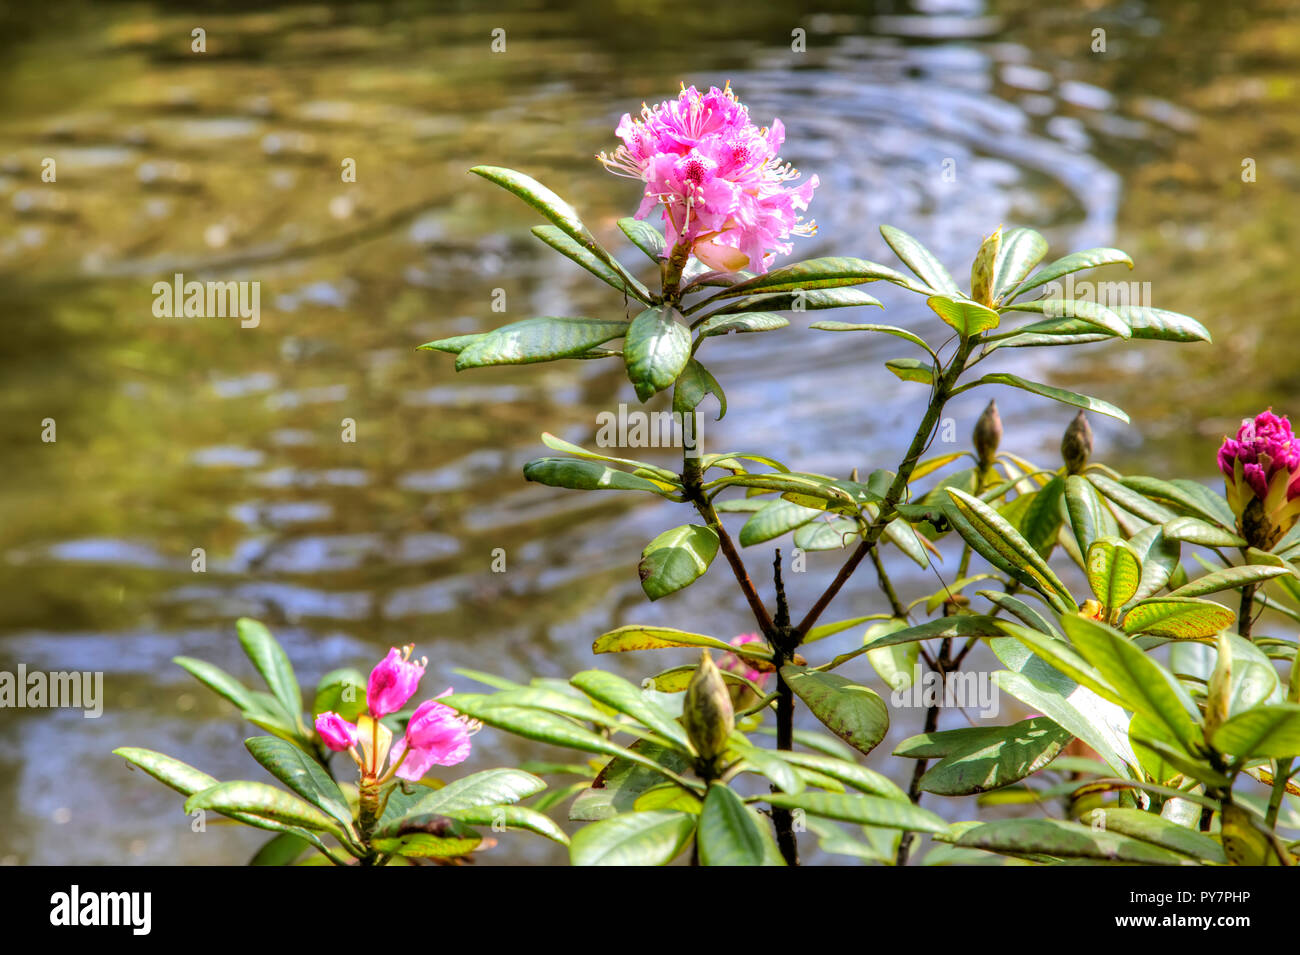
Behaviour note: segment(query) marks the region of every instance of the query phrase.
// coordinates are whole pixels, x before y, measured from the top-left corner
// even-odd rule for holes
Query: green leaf
[[[824,512],[818,509],[806,507],[780,499],[769,503],[747,520],[739,535],[740,545],[746,547],[772,540],[821,516]]]
[[[696,359],[692,358],[678,378],[675,386],[673,400],[673,412],[684,415],[693,412],[708,394],[713,394],[718,400],[720,409],[716,420],[720,420],[726,415],[727,405],[725,393],[713,375]]]
[[[578,243],[607,261],[611,260],[609,254],[600,248],[571,205],[538,181],[520,172],[502,167],[480,165],[472,168],[471,172],[499,185],[526,202]]]
[[[895,756],[940,759],[922,775],[920,786],[922,790],[940,795],[957,796],[985,792],[1013,784],[1047,766],[1073,738],[1072,734],[1045,717],[1036,717],[1008,726],[981,726],[924,734],[904,740],[894,751]]]
[[[642,477],[609,467],[599,462],[572,458],[546,457],[530,461],[523,469],[525,479],[550,486],[580,490],[598,490],[602,489],[647,491],[661,495],[671,493],[672,487],[665,482],[658,483]]]
[[[945,831],[948,824],[936,814],[905,801],[870,795],[806,792],[797,795],[777,793],[762,797],[771,805],[780,808],[801,809],[811,815],[870,826],[936,833]]]
[[[761,292],[744,297],[723,305],[705,316],[705,321],[720,315],[758,311],[807,311],[845,307],[874,306],[883,308],[882,304],[872,296],[855,288],[828,288],[809,291],[805,290],[782,292]],[[706,303],[702,302],[685,310],[689,316]]]
[[[455,810],[445,813],[446,817],[472,826],[503,826],[508,829],[524,829],[543,836],[565,846],[571,845],[569,837],[552,819],[542,813],[528,807],[514,806],[480,806]]]
[[[1151,525],[1130,538],[1129,545],[1139,556],[1142,566],[1141,582],[1133,598],[1142,599],[1151,596],[1163,589],[1179,567],[1180,555],[1180,542],[1165,538],[1161,525]]]
[[[992,508],[977,498],[955,488],[944,488],[952,506],[945,509],[961,537],[977,552],[995,566],[1042,593],[1059,611],[1076,610],[1077,606],[1068,590],[1034,548]]]
[[[804,667],[789,664],[781,668],[782,678],[820,721],[838,737],[863,753],[868,753],[884,738],[889,726],[888,710],[883,700],[870,688],[854,684],[847,679],[831,673],[809,670]]]
[[[205,661],[183,656],[172,657],[172,662],[184,669],[206,686],[233,704],[242,711],[256,710],[257,706],[252,691],[231,675],[212,664]]]
[[[1053,668],[1076,683],[1090,690],[1109,703],[1119,706],[1125,706],[1126,702],[1118,689],[1112,685],[1094,666],[1066,642],[1011,622],[1003,620],[998,623],[1004,632],[1021,643]]]
[[[548,432],[543,432],[540,437],[543,443],[549,448],[581,458],[618,464],[648,472],[656,478],[671,483],[680,483],[678,477],[674,472],[639,460],[616,457],[594,452],[580,446],[564,440]]]
[[[615,289],[645,304],[651,303],[651,293],[641,282],[618,267],[616,263],[612,265],[580,243],[571,238],[558,226],[535,226],[531,230],[536,237]]]
[[[761,644],[746,644],[737,648],[714,637],[663,627],[651,627],[635,625],[628,625],[606,633],[595,640],[592,647],[593,653],[621,652],[678,647],[698,647],[736,653],[743,656],[768,660],[772,658],[771,651]]]
[[[956,846],[980,849],[1011,855],[1043,855],[1060,859],[1085,859],[1105,862],[1154,865],[1181,865],[1194,864],[1184,856],[1156,845],[1114,832],[1095,830],[1077,823],[1053,819],[1008,819],[983,824],[967,831],[956,842]]]
[[[1277,759],[1288,759],[1300,755],[1300,704],[1293,703],[1262,704],[1231,717],[1214,732],[1211,742],[1216,750],[1243,759],[1258,757]]]
[[[1070,405],[1114,417],[1126,423],[1130,423],[1127,414],[1117,407],[1100,399],[1028,380],[1006,373],[993,373],[955,389],[954,394],[980,385],[999,384],[1017,388]]]
[[[1195,598],[1170,596],[1162,598],[1150,598],[1135,605],[1125,616],[1122,625],[1125,632],[1132,634],[1144,634],[1182,639],[1194,639],[1213,636],[1232,624],[1236,618],[1235,612],[1214,602]]]
[[[999,622],[996,618],[983,615],[965,614],[957,616],[944,617],[896,630],[887,630],[874,637],[863,649],[867,652],[889,646],[938,638],[980,638],[1000,635]]]
[[[349,722],[355,723],[359,715],[367,710],[367,680],[360,672],[352,668],[340,668],[327,673],[318,683],[311,712],[313,717],[325,712],[335,712]]]
[[[1114,517],[1091,484],[1080,475],[1069,475],[1065,480],[1065,499],[1072,530],[1081,552],[1086,552],[1093,543],[1100,538],[1118,538],[1119,528]]]
[[[1003,234],[999,251],[994,263],[992,285],[994,301],[999,301],[1018,286],[1046,254],[1048,247],[1046,240],[1035,230],[1024,228],[1013,228]]]
[[[1111,537],[1104,537],[1093,541],[1086,551],[1086,567],[1090,585],[1096,598],[1109,613],[1117,610],[1133,598],[1141,580],[1141,565],[1139,559],[1124,541]]]
[[[882,225],[880,231],[886,242],[899,258],[932,290],[949,295],[959,297],[963,294],[949,273],[934,255],[920,242],[902,230],[892,226]]]
[[[796,751],[781,751],[782,758],[790,764],[815,771],[868,794],[908,802],[907,794],[883,774],[849,761],[821,753],[807,753]]]
[[[1152,339],[1178,342],[1211,341],[1211,335],[1202,324],[1190,317],[1170,311],[1134,305],[1115,305],[1111,309],[1131,327],[1133,337],[1139,339]]]
[[[293,721],[300,722],[303,705],[300,689],[291,664],[283,649],[262,623],[248,618],[240,618],[236,623],[239,639],[242,647],[261,675],[274,696]]]
[[[834,518],[828,521],[821,521],[804,525],[797,530],[794,537],[794,545],[805,552],[841,549],[861,535],[861,529],[857,521],[846,518]]]
[[[867,651],[868,662],[891,690],[900,692],[911,686],[915,677],[915,668],[919,657],[920,641],[881,647]],[[863,645],[869,645],[880,637],[906,629],[909,623],[903,618],[894,618],[874,624],[863,635]]]
[[[888,360],[884,366],[898,378],[905,381],[914,381],[926,384],[933,384],[935,377],[935,368],[930,363],[911,358],[901,358]]]
[[[688,752],[692,749],[683,726],[646,692],[615,674],[593,669],[581,672],[573,676],[569,682],[588,696],[638,721]]]
[[[814,290],[858,285],[884,279],[891,282],[906,281],[906,277],[894,270],[869,261],[848,257],[823,257],[794,263],[776,268],[717,293],[716,298],[731,297],[759,292]]]
[[[813,329],[841,332],[846,331],[858,331],[879,332],[903,339],[919,346],[932,356],[936,355],[934,350],[919,336],[905,329],[889,325],[865,323],[850,323],[834,321],[817,321],[808,326]]]
[[[700,815],[697,837],[700,864],[707,866],[779,866],[784,864],[767,822],[746,806],[739,796],[723,783],[715,782],[709,786]]]
[[[1134,264],[1127,254],[1117,249],[1109,248],[1094,248],[1069,254],[1049,264],[1036,273],[1027,281],[1016,288],[1010,297],[1017,297],[1028,291],[1054,281],[1070,273],[1111,264],[1127,264],[1131,270]]]
[[[1052,319],[1076,320],[1094,328],[1104,329],[1108,337],[1131,338],[1133,333],[1129,326],[1115,311],[1101,304],[1084,300],[1038,299],[1034,301],[1005,306],[1004,311],[1040,313]]]
[[[1114,808],[1108,807],[1102,810],[1105,830],[1127,836],[1162,847],[1185,856],[1216,864],[1227,864],[1227,859],[1221,845],[1208,836],[1189,828],[1170,821],[1154,813],[1132,808]]]
[[[350,829],[353,818],[348,802],[336,783],[320,764],[291,743],[274,737],[267,736],[245,739],[245,746],[258,762],[274,776],[314,806],[334,818],[346,829]]]
[[[409,814],[380,827],[374,834],[371,841],[373,847],[383,853],[415,858],[450,858],[468,855],[481,843],[482,837],[465,822],[434,814]]]
[[[652,602],[689,585],[705,573],[716,555],[719,545],[718,535],[712,528],[701,525],[683,525],[661,533],[646,546],[637,567],[643,591]]]
[[[1120,482],[1123,486],[1159,503],[1176,510],[1211,522],[1226,530],[1235,527],[1235,517],[1226,501],[1205,487],[1191,482],[1167,481],[1145,476],[1124,476]]]
[[[696,816],[688,812],[673,810],[651,810],[620,814],[586,826],[573,836],[570,848],[570,858],[573,865],[582,866],[606,865],[621,866],[666,865],[675,858],[689,841],[696,828]]]
[[[1247,542],[1237,535],[1208,522],[1192,517],[1178,517],[1163,525],[1165,538],[1211,547],[1245,547]]]
[[[665,238],[659,230],[648,222],[630,217],[618,219],[618,226],[632,243],[657,265],[667,258],[668,252]]]
[[[430,341],[416,347],[421,350],[435,350],[458,355],[466,347],[483,337],[483,333],[473,333],[460,335],[438,340]]]
[[[1125,705],[1160,722],[1189,753],[1196,753],[1201,734],[1194,716],[1197,712],[1189,697],[1172,674],[1149,657],[1123,634],[1103,624],[1075,615],[1064,615],[1061,622],[1075,648],[1122,696]]]
[[[428,792],[411,805],[407,814],[450,814],[483,807],[498,807],[504,804],[511,804],[541,792],[546,788],[546,783],[536,776],[518,769],[502,768],[482,771],[458,779],[440,789]]]
[[[576,821],[596,821],[632,811],[640,797],[649,790],[664,784],[665,778],[660,770],[621,758],[613,758],[605,765],[589,787],[580,792],[570,808],[569,818]],[[631,744],[631,748],[654,763],[677,773],[688,772],[690,758],[683,752],[661,746],[643,738]]]
[[[957,297],[937,295],[927,299],[927,305],[947,324],[955,330],[964,338],[969,338],[989,329],[998,327],[1001,318],[998,312],[981,304]]]
[[[1055,544],[1063,521],[1061,506],[1066,485],[1064,478],[1058,475],[1037,491],[1031,493],[1031,498],[1019,523],[1020,532],[1039,554],[1046,558]]]
[[[780,329],[789,326],[789,320],[783,316],[770,312],[757,311],[717,315],[706,320],[698,326],[697,331],[701,338],[724,335],[730,333],[754,333]]]
[[[304,800],[263,783],[250,781],[233,781],[216,784],[192,795],[185,802],[185,813],[192,814],[200,808],[225,813],[237,813],[266,818],[285,825],[300,826],[310,830],[325,831],[344,840],[344,833],[339,823]]]
[[[681,316],[675,309],[667,305],[645,309],[635,318],[627,329],[624,351],[628,376],[635,387],[638,398],[643,402],[673,384],[684,370],[691,357],[691,335],[687,327],[678,320]]]
[[[312,845],[309,841],[292,832],[281,832],[262,845],[248,864],[252,866],[269,866],[276,867],[292,865]]]
[[[1168,508],[1141,495],[1119,483],[1095,471],[1089,471],[1085,476],[1100,493],[1126,510],[1151,523],[1162,524],[1176,517]]]
[[[786,792],[801,792],[805,787],[804,781],[791,764],[785,759],[786,751],[777,751],[752,745],[739,733],[734,733],[731,738],[729,752],[743,757],[742,767],[746,770],[751,770],[764,776],[779,789]]]
[[[494,365],[544,362],[577,356],[605,342],[628,335],[630,325],[625,321],[610,321],[579,317],[540,316],[511,323],[484,334],[459,352],[456,362],[456,370]]]

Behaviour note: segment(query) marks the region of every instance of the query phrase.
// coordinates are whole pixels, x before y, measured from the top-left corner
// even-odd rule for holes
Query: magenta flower
[[[371,714],[376,720],[400,710],[414,694],[425,669],[425,661],[417,663],[409,659],[413,646],[406,646],[402,652],[395,648],[391,649],[386,658],[375,667],[369,678],[367,692],[367,702]]]
[[[745,678],[762,688],[771,674],[755,668],[748,662],[736,654],[730,652],[723,655],[718,662],[718,668]],[[750,633],[739,635],[728,642],[733,646],[738,646],[761,641],[759,634]]]
[[[334,712],[326,711],[316,716],[315,727],[321,738],[329,749],[333,751],[344,751],[356,744],[358,728]]]
[[[766,272],[776,253],[788,254],[793,248],[788,236],[815,234],[815,222],[804,223],[797,213],[806,210],[819,181],[816,176],[797,186],[785,186],[800,174],[777,157],[785,136],[782,122],[774,120],[771,129],[756,127],[728,85],[723,91],[713,87],[706,94],[684,86],[676,101],[667,101],[654,108],[644,107],[638,120],[625,113],[615,132],[624,143],[610,156],[602,152],[598,159],[612,172],[645,182],[645,191],[636,218],[643,219],[660,204],[669,249],[684,243],[699,260],[713,270]]]
[[[434,765],[447,766],[455,765],[467,759],[471,750],[470,736],[474,727],[448,706],[439,703],[436,698],[421,703],[408,723],[404,737],[394,744],[390,758],[392,765],[397,767],[395,774],[399,777],[411,781],[419,781]],[[439,696],[445,696],[453,691],[449,689]]]
[[[1225,477],[1226,496],[1238,520],[1238,529],[1253,546],[1269,548],[1300,519],[1300,448],[1287,417],[1273,415],[1270,409],[1251,419],[1244,419],[1235,439],[1226,438],[1218,453],[1218,465]]]

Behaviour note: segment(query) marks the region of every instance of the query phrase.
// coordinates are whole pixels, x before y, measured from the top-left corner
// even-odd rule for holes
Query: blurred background
[[[607,175],[595,161],[622,113],[675,95],[680,84],[731,84],[761,125],[779,116],[789,130],[783,157],[822,181],[810,209],[821,231],[796,245],[797,258],[837,252],[897,264],[876,231],[886,222],[918,235],[962,276],[982,237],[1001,224],[1042,230],[1056,255],[1096,244],[1127,249],[1138,269],[1105,277],[1150,282],[1152,305],[1194,315],[1215,334],[1217,345],[1111,344],[1060,356],[1018,350],[1019,374],[1094,393],[1126,408],[1134,426],[1094,417],[1099,458],[1121,468],[1215,480],[1214,453],[1222,433],[1265,406],[1296,413],[1300,214],[1300,10],[1290,0],[1081,2],[1065,10],[1026,0],[816,1],[801,13],[784,0],[723,4],[638,0],[244,5],[51,1],[0,7],[0,669],[104,671],[104,716],[90,721],[74,710],[0,710],[0,863],[243,863],[262,839],[253,830],[192,832],[178,796],[109,754],[122,744],[161,749],[221,778],[258,778],[240,742],[252,729],[169,660],[198,655],[251,679],[233,632],[238,615],[263,619],[286,645],[306,688],[334,666],[371,667],[387,647],[410,642],[431,659],[426,690],[474,687],[451,670],[465,665],[511,677],[564,676],[596,663],[638,678],[683,659],[592,659],[590,640],[617,625],[644,621],[731,637],[753,623],[721,567],[682,594],[646,605],[634,569],[641,546],[681,514],[633,496],[563,492],[523,483],[520,465],[543,452],[540,431],[591,443],[598,412],[636,399],[617,362],[572,362],[455,374],[450,356],[413,350],[418,343],[540,314],[623,315],[622,300],[528,235],[536,216],[516,199],[465,171],[477,162],[519,167],[566,196],[628,265],[646,265],[613,224],[638,206],[639,184]],[[707,356],[732,410],[704,431],[710,447],[763,450],[809,471],[895,466],[926,396],[881,371],[882,360],[904,354],[893,339],[806,332],[799,317],[785,332],[710,341]],[[963,447],[985,401],[996,396],[1006,425],[1005,447],[1053,467],[1070,409],[1007,390],[980,389],[949,406]],[[261,282],[260,326],[220,318],[156,319],[152,283],[184,277]],[[489,730],[477,737],[471,770],[545,754]],[[510,834],[481,863],[561,861],[564,855],[533,836]],[[921,298],[873,285],[890,323],[936,331]],[[790,578],[794,608],[806,608],[841,557],[810,554],[808,573]],[[838,597],[826,620],[884,609],[864,577]],[[904,599],[936,589],[933,575],[899,564]],[[894,740],[919,731],[921,710],[895,710]],[[749,554],[766,588],[770,547]],[[507,573],[489,572],[495,547],[507,549]],[[356,159],[356,183],[340,182],[342,159]],[[192,549],[206,550],[207,573],[191,572]],[[826,647],[846,650],[861,639],[849,630]],[[57,160],[57,182],[41,182],[44,158]],[[190,52],[194,28],[206,30],[206,53]],[[57,442],[41,442],[44,418],[56,419]],[[491,312],[493,289],[505,290],[507,314]],[[343,418],[356,421],[356,442],[340,440]],[[1257,182],[1242,182],[1244,159],[1255,160]],[[491,52],[493,30],[505,30],[506,51]],[[880,684],[864,662],[853,677]]]

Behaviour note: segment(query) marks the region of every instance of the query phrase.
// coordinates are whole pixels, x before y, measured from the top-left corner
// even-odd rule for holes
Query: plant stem
[[[879,586],[890,604],[891,611],[896,618],[906,619],[907,611],[897,594],[887,573],[878,549],[874,548],[871,551],[871,558],[876,570]]]
[[[1281,805],[1286,789],[1286,785],[1290,777],[1294,763],[1294,759],[1290,758],[1284,761],[1280,760],[1273,760],[1274,781],[1265,817],[1265,822],[1270,831],[1275,828]]]
[[[916,762],[908,792],[911,803],[920,805],[920,782],[928,766],[928,760],[921,759]],[[917,835],[911,832],[902,832],[896,858],[896,866],[906,866]],[[939,712],[936,705],[927,706],[923,733],[933,733],[937,729]],[[941,660],[946,657],[947,646],[941,652]],[[942,677],[942,669],[937,667],[937,671]],[[950,641],[946,639],[942,642],[947,645]]]
[[[794,700],[792,691],[778,668],[777,677],[777,749],[788,751],[793,750],[793,730]],[[776,832],[778,847],[787,865],[794,866],[799,865],[797,840],[793,828],[792,812],[788,809],[772,807],[772,817]]]
[[[796,628],[796,638],[801,639],[808,632],[854,572],[863,559],[875,546],[889,521],[893,519],[896,506],[902,501],[912,474],[921,456],[925,451],[940,420],[943,409],[965,367],[975,340],[967,339],[960,344],[956,353],[933,390],[928,407],[880,507],[879,515],[867,530],[861,542],[826,589]]]
[[[1238,635],[1248,640],[1252,639],[1251,635],[1254,613],[1254,600],[1257,584],[1248,584],[1242,588],[1242,595],[1238,617]]]

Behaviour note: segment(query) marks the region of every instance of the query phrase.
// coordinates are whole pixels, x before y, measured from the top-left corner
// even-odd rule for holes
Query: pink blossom
[[[762,688],[771,674],[755,668],[743,658],[730,652],[723,655],[718,662],[718,668],[745,678]],[[759,634],[749,633],[737,636],[729,641],[730,645],[739,647],[747,644],[761,641]]]
[[[654,108],[644,107],[638,120],[625,113],[615,132],[624,143],[610,156],[602,153],[599,160],[612,172],[644,181],[645,191],[636,218],[645,218],[658,204],[663,206],[662,216],[669,248],[685,243],[697,259],[714,270],[766,272],[775,255],[792,252],[789,235],[813,235],[816,223],[802,221],[797,213],[806,210],[819,181],[816,176],[797,186],[785,186],[800,174],[777,157],[785,136],[783,124],[775,119],[770,129],[756,127],[728,86],[722,91],[715,87],[702,95],[695,87],[683,88],[676,101],[666,101]]]
[[[391,649],[387,657],[374,668],[368,681],[367,702],[371,714],[376,720],[400,710],[414,694],[425,669],[424,662],[416,663],[409,659],[412,647],[407,646],[402,653],[396,648]]]
[[[404,737],[394,744],[390,758],[392,765],[397,766],[396,776],[411,781],[419,781],[434,765],[447,766],[456,765],[468,758],[471,750],[471,726],[451,708],[438,702],[436,698],[421,703],[408,723]],[[452,692],[450,688],[439,696],[444,696]]]
[[[1253,545],[1268,548],[1300,519],[1300,445],[1286,416],[1275,416],[1269,409],[1252,419],[1244,419],[1235,439],[1225,438],[1218,454],[1218,465],[1225,478],[1225,488],[1229,503],[1238,518],[1239,529]]]
[[[326,711],[318,715],[315,720],[315,727],[321,738],[329,749],[333,751],[343,751],[356,744],[358,731],[357,727],[334,712]]]

